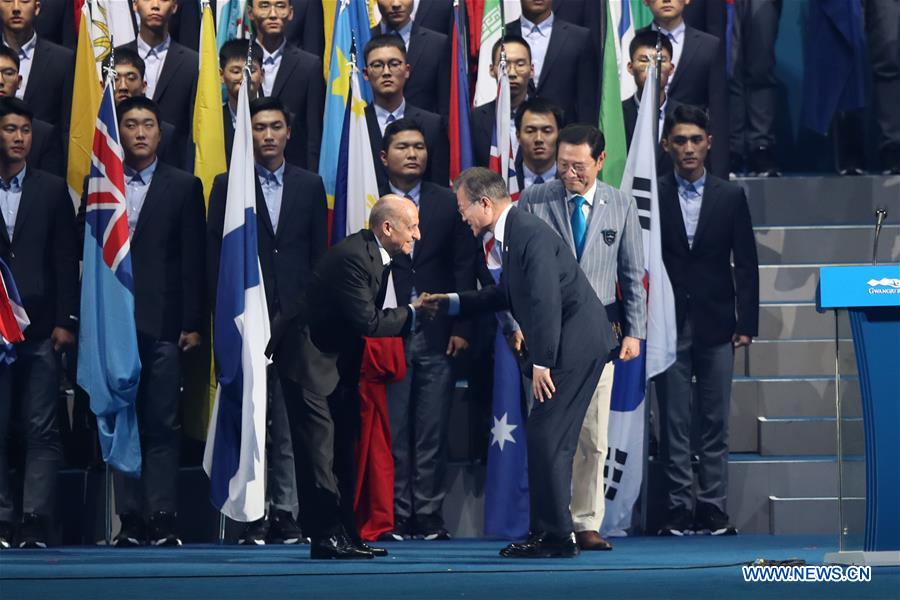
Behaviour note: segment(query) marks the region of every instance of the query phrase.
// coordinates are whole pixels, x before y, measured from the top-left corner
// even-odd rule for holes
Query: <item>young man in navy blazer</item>
[[[15,345],[15,362],[0,362],[0,550],[14,544],[24,548],[46,548],[49,522],[55,512],[57,471],[63,460],[57,417],[60,367],[58,352],[73,343],[78,311],[78,255],[75,216],[65,180],[32,167],[26,159],[30,151],[32,112],[24,102],[14,97],[0,98],[0,257],[10,269],[30,323],[24,331],[25,340]],[[8,442],[13,413],[18,414],[24,434],[25,454],[21,526],[13,538],[14,509],[9,477]]]

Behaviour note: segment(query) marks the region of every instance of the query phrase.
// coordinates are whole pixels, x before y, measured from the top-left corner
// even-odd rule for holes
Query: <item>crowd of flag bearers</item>
[[[5,46],[0,47],[0,362],[0,547],[46,547],[56,515],[56,472],[64,463],[56,404],[63,366],[91,404],[102,459],[112,471],[119,525],[114,546],[180,545],[177,480],[185,434],[203,439],[210,500],[221,514],[241,523],[240,544],[311,542],[312,558],[370,558],[388,553],[366,542],[451,537],[443,518],[450,411],[458,378],[491,405],[484,532],[527,542],[502,550],[502,556],[573,556],[580,550],[612,550],[608,537],[626,532],[641,483],[646,382],[676,365],[691,378],[690,343],[714,347],[717,367],[756,333],[756,256],[743,192],[714,176],[718,164],[706,160],[717,109],[680,104],[667,84],[674,64],[668,4],[683,10],[685,0],[648,0],[633,16],[627,41],[607,31],[605,54],[596,30],[564,20],[567,13],[586,25],[594,11],[566,1],[350,0],[317,3],[286,0],[151,0],[74,2],[75,53],[35,34],[43,6],[38,0],[0,3]],[[537,289],[569,288],[568,277],[509,261],[510,237],[498,208],[550,236],[577,270],[578,293],[588,293],[604,333],[581,332],[610,353],[589,357],[592,378],[569,408],[552,408],[556,363],[557,351],[575,343],[567,327],[546,329],[540,310],[575,315],[569,303],[521,309]],[[715,372],[717,391],[704,400],[721,435],[711,442],[704,496],[694,501],[684,493],[684,410],[674,421],[661,414],[663,455],[673,482],[664,534],[730,533],[720,472],[731,373]],[[690,297],[709,293],[688,266],[672,279],[667,227],[687,232],[687,262],[725,277],[722,265],[707,266],[704,242],[735,256],[736,285],[716,307],[731,340],[708,339],[690,325]],[[13,507],[7,455],[16,418],[25,438],[23,504]],[[517,277],[506,310],[480,318],[466,310],[479,289],[508,289]],[[62,115],[43,109],[33,89],[50,94],[48,79],[61,86]],[[636,83],[634,97],[621,98],[620,70]],[[663,199],[656,175],[677,191]],[[691,402],[668,394],[669,405]]]

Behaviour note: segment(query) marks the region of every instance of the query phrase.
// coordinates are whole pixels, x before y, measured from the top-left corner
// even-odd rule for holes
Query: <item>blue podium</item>
[[[821,309],[847,310],[851,326],[860,387],[865,440],[866,482],[864,543],[862,551],[848,551],[844,549],[843,522],[840,552],[825,555],[826,562],[843,564],[880,565],[900,565],[900,265],[870,266],[825,267],[820,269],[819,304]],[[840,400],[838,395],[837,411],[838,458],[842,461]],[[840,375],[836,361],[836,386],[839,395]]]

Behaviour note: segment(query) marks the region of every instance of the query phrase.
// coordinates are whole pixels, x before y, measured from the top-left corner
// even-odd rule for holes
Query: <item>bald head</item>
[[[378,238],[385,250],[393,257],[401,253],[409,254],[412,250],[413,243],[420,239],[418,210],[412,200],[391,193],[380,198],[371,209],[369,220],[369,227]]]

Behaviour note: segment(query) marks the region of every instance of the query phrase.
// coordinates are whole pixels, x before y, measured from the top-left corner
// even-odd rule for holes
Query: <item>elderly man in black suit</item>
[[[578,553],[570,510],[573,460],[582,423],[608,357],[617,344],[605,310],[567,244],[551,227],[535,216],[513,206],[504,179],[489,169],[474,167],[462,173],[454,184],[459,212],[477,238],[490,231],[501,248],[503,272],[498,285],[456,294],[426,296],[426,307],[462,315],[509,309],[520,326],[525,340],[519,355],[522,371],[531,375],[535,404],[527,421],[529,490],[531,506],[531,530],[534,535],[524,542],[511,544],[499,552],[501,556],[515,558],[575,557]]]
[[[411,200],[390,194],[376,202],[369,216],[369,227],[351,235],[329,249],[316,266],[305,292],[303,303],[273,325],[270,346],[285,392],[298,465],[298,483],[310,526],[311,558],[356,559],[387,555],[386,550],[370,547],[359,540],[352,508],[355,473],[353,454],[360,416],[358,386],[365,337],[389,337],[404,336],[415,330],[417,311],[421,310],[421,300],[394,308],[382,309],[387,289],[391,262],[401,254],[409,254],[420,237],[418,211]]]
[[[194,176],[161,162],[157,156],[160,137],[160,110],[155,102],[143,96],[135,96],[118,103],[117,114],[124,156],[127,212],[134,277],[135,317],[141,366],[141,379],[137,399],[138,421],[142,439],[142,472],[139,480],[115,473],[116,508],[123,524],[113,543],[118,547],[138,546],[147,542],[155,546],[181,546],[176,531],[177,485],[180,450],[179,398],[182,354],[199,346],[208,321],[204,287],[205,249],[204,241],[205,223],[202,183]],[[80,214],[84,212],[87,193],[87,177]]]
[[[382,19],[380,25],[372,29],[373,36],[379,33],[394,35],[402,39],[406,49],[410,73],[405,92],[406,99],[414,105],[428,111],[446,116],[449,111],[449,87],[450,83],[449,68],[450,40],[448,36],[423,27],[411,19],[413,0],[377,0]]]
[[[407,371],[404,380],[388,386],[388,404],[395,471],[394,482],[394,530],[389,535],[392,540],[418,535],[427,540],[449,539],[441,511],[445,493],[446,453],[450,406],[454,386],[451,359],[467,349],[472,332],[469,324],[455,319],[441,318],[424,324],[404,340]],[[472,266],[477,247],[456,212],[455,198],[449,189],[421,180],[429,159],[423,129],[414,121],[405,117],[387,126],[380,158],[388,177],[388,184],[382,191],[411,199],[419,209],[422,240],[415,243],[412,253],[398,255],[391,264],[398,301],[413,301],[421,293],[474,289],[475,284]]]
[[[20,62],[19,73],[23,79],[15,96],[27,102],[36,118],[56,126],[63,135],[67,134],[71,108],[71,99],[75,57],[73,51],[38,36],[35,31],[35,21],[42,9],[40,0],[21,0],[14,2],[0,2],[0,19],[2,23],[3,43],[18,53]]]
[[[659,534],[680,536],[692,531],[717,535],[735,533],[726,513],[728,454],[728,421],[735,349],[750,344],[758,329],[759,287],[757,252],[748,204],[742,188],[708,173],[703,163],[712,141],[707,114],[697,106],[681,105],[666,118],[663,145],[672,158],[675,171],[659,179],[659,196],[662,255],[674,291],[678,332],[676,362],[656,380],[660,409],[660,454],[667,483],[667,518]],[[692,405],[700,416],[699,485],[694,498],[691,459],[691,431]],[[693,377],[696,381],[696,398],[691,402]]]
[[[440,115],[422,109],[407,102],[404,93],[410,74],[406,48],[401,39],[395,35],[376,35],[366,45],[364,51],[365,67],[362,74],[372,87],[374,102],[366,106],[365,115],[373,157],[376,157],[376,173],[379,189],[386,189],[388,182],[388,176],[384,166],[377,158],[382,150],[382,138],[389,124],[403,118],[416,120],[423,132],[428,153],[427,169],[424,178],[439,185],[449,185],[449,147],[447,135]]]
[[[296,122],[285,152],[286,159],[290,163],[313,172],[317,171],[321,143],[326,90],[321,59],[317,56],[288,43],[285,34],[287,26],[294,18],[293,5],[287,0],[248,0],[248,14],[253,23],[256,34],[255,42],[262,50],[263,79],[261,85],[261,95],[274,97],[280,100]]]
[[[327,207],[323,182],[319,176],[286,162],[284,150],[292,130],[287,110],[276,97],[254,99],[250,106],[256,167],[257,235],[260,262],[267,299],[268,314],[275,323],[283,314],[294,314],[312,277],[313,267],[325,251],[327,243]],[[294,455],[283,390],[275,369],[268,369],[269,388],[267,440],[268,474],[266,484],[269,507],[267,516],[246,526],[240,543],[256,545],[267,543],[297,543],[302,537],[294,516],[298,510]],[[210,199],[208,233],[208,278],[211,297],[216,293],[229,176],[225,172],[215,179]]]
[[[31,324],[24,330],[25,340],[15,345],[16,362],[0,364],[0,551],[13,545],[14,508],[9,476],[8,445],[12,414],[20,417],[24,435],[25,455],[21,526],[15,541],[19,547],[46,548],[49,521],[55,511],[57,471],[63,459],[57,419],[57,404],[60,368],[58,352],[73,343],[78,311],[78,256],[75,217],[65,180],[32,167],[26,160],[30,150],[32,113],[25,103],[13,97],[0,99],[0,218],[0,257],[10,268]]]
[[[682,104],[691,104],[705,108],[710,114],[711,135],[721,144],[710,154],[710,170],[719,177],[727,178],[729,170],[729,154],[727,141],[729,132],[728,99],[725,74],[724,40],[686,25],[682,15],[689,0],[644,0],[654,16],[654,21],[647,29],[658,31],[670,39],[673,47],[672,60],[676,68],[666,90],[667,97]]]

